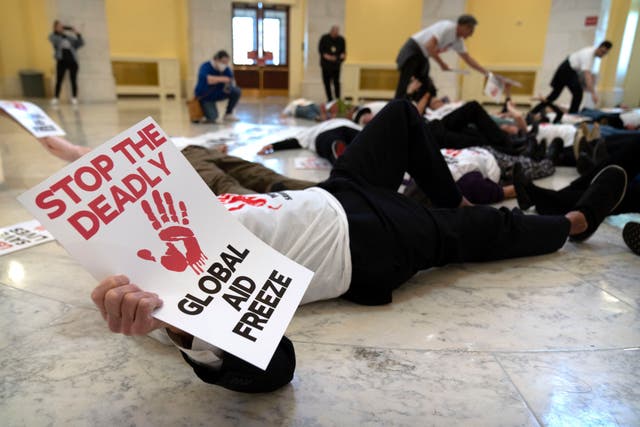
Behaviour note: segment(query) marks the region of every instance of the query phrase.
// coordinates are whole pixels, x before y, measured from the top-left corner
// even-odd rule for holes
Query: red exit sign
[[[585,26],[596,26],[598,22],[598,16],[589,16],[585,17]]]

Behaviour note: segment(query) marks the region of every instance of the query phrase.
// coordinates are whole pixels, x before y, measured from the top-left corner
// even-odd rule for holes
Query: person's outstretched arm
[[[263,155],[270,154],[276,151],[291,149],[303,148],[299,142],[296,138],[289,138],[284,140],[263,146],[259,151],[258,154]]]

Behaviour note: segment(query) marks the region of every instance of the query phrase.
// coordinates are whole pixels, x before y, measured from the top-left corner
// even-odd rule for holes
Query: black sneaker
[[[581,152],[576,160],[576,168],[579,175],[583,175],[593,170],[596,166],[591,157],[585,152]]]
[[[513,183],[516,193],[517,202],[520,209],[525,210],[529,209],[533,204],[525,188],[529,181],[525,175],[521,163],[515,163],[513,170]]]
[[[560,162],[564,147],[564,141],[560,138],[556,137],[550,143],[546,153],[546,158],[552,161],[554,165],[558,165]]]
[[[602,222],[620,203],[626,194],[627,184],[627,175],[624,169],[616,165],[610,165],[603,169],[595,176],[590,185],[577,202],[575,209],[583,213],[587,219],[588,227],[584,232],[576,235],[570,236],[570,240],[580,242],[587,240],[597,229]]]
[[[640,255],[640,223],[636,222],[628,222],[623,229],[622,236],[625,243],[636,255]]]

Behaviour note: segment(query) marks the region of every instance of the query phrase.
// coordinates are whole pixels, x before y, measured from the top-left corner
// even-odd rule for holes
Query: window
[[[288,8],[284,6],[274,6],[258,4],[233,4],[232,37],[233,61],[234,65],[258,65],[283,66],[288,64],[287,34],[288,24]]]

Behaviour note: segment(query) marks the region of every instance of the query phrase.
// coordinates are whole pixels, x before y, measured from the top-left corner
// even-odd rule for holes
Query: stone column
[[[112,71],[104,0],[50,0],[51,23],[54,19],[59,19],[63,22],[74,26],[82,35],[85,41],[85,46],[78,50],[78,61],[79,65],[78,80],[78,96],[81,101],[112,101],[116,100],[115,83]],[[69,97],[71,93],[70,86],[66,81],[62,88],[61,98]]]
[[[232,31],[231,27],[232,13],[232,2],[225,0],[189,0],[189,17],[190,29],[189,33],[190,41],[190,75],[186,77],[187,87],[187,98],[191,98],[196,83],[198,70],[201,64],[212,57],[215,52],[222,49],[232,53]]]

